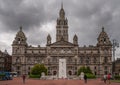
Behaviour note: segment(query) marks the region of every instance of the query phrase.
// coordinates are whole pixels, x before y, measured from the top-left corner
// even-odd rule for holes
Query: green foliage
[[[95,75],[90,73],[86,73],[88,79],[92,79],[97,77]]]
[[[82,74],[81,73],[81,72],[85,72],[85,67],[84,66],[78,69],[78,75]]]
[[[113,77],[117,80],[120,80],[120,76],[118,75],[117,75]]]
[[[89,73],[92,74],[92,72],[89,66],[88,68],[87,66],[86,71],[85,73]]]
[[[30,78],[40,78],[40,75],[34,75],[30,74],[29,77]]]
[[[31,70],[31,75],[39,75],[40,78],[42,72],[46,73],[44,74],[47,75],[47,68],[42,64],[36,64]]]
[[[2,80],[2,77],[5,77],[5,74],[4,73],[0,73],[0,80]]]
[[[111,82],[120,83],[120,80],[111,80]]]
[[[4,77],[5,76],[4,72],[3,74],[0,74],[0,77]]]
[[[83,72],[86,74],[86,73],[93,74],[90,68],[91,67],[84,67],[84,66],[78,69],[78,75],[82,74],[80,73]]]
[[[92,79],[97,77],[92,73],[92,72],[90,68],[91,67],[84,67],[84,66],[78,69],[78,76],[82,73],[80,72],[84,72],[86,75],[88,79]]]

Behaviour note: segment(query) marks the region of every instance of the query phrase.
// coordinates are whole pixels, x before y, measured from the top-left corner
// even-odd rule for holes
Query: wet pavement
[[[109,84],[104,84],[104,82],[99,79],[90,79],[86,82],[88,83],[86,83],[85,84],[83,80],[69,80],[65,79],[53,80],[46,80],[32,79],[26,79],[25,84],[23,84],[22,78],[18,77],[20,78],[14,78],[13,80],[1,81],[0,80],[0,85],[107,85]],[[113,83],[113,82],[109,85],[120,85],[120,83]]]

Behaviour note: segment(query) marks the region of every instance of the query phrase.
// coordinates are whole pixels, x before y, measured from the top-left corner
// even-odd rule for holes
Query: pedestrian
[[[107,76],[108,75],[104,75],[103,78],[105,84],[106,84]]]
[[[24,85],[25,84],[25,80],[26,78],[25,74],[23,74],[22,78],[23,80]]]
[[[87,83],[87,76],[88,75],[84,74],[84,82]]]
[[[111,75],[110,72],[107,76],[108,84],[110,84]]]

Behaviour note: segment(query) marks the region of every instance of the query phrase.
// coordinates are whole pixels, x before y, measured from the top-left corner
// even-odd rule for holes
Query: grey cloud
[[[45,14],[44,9],[42,5],[42,4],[38,7],[37,8],[33,6],[31,7],[26,7],[25,4],[24,4],[21,2],[25,0],[15,0],[9,1],[11,0],[5,0],[7,1],[3,1],[2,5],[3,4],[6,6],[2,8],[2,7],[1,5],[0,12],[0,18],[2,22],[5,22],[3,23],[7,26],[6,30],[8,30],[17,31],[15,30],[19,28],[18,27],[22,25],[24,28],[24,29],[28,30],[26,29],[30,29],[34,26],[38,26],[37,25],[39,26],[41,23],[42,22],[44,21]]]
[[[80,46],[92,44],[92,45],[96,45],[98,36],[101,31],[102,26],[104,26],[106,31],[110,37],[111,40],[115,38],[116,39],[120,42],[120,37],[119,39],[120,34],[119,30],[120,24],[119,25],[120,19],[120,0],[70,0],[64,0],[63,3],[66,15],[67,19],[68,17],[69,31],[69,39],[72,43],[72,39],[75,33],[76,34],[78,35],[79,43]],[[46,38],[48,33],[41,31],[38,32],[37,30],[40,29],[41,25],[44,23],[50,22],[54,20],[55,22],[58,17],[61,4],[61,2],[60,0],[0,0],[0,22],[2,22],[3,28],[0,25],[0,30],[2,30],[1,32],[5,31],[7,32],[8,30],[12,32],[10,33],[17,33],[18,30],[20,25],[24,26],[23,27],[24,32],[25,32],[28,39],[28,43],[35,45],[42,44],[46,43]],[[55,31],[50,33],[53,41],[54,40],[55,42]],[[27,5],[23,3],[26,1],[28,1],[27,4]]]

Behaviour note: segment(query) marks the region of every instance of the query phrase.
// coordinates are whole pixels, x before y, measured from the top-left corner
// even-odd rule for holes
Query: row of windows
[[[59,25],[67,25],[67,21],[66,20],[62,21],[64,20],[58,20],[57,23]]]
[[[74,62],[75,63],[79,62],[80,63],[84,63],[85,62],[89,64],[90,63],[99,63],[99,60],[96,58],[92,58],[92,59],[88,57],[86,58],[81,57],[78,62],[77,59],[73,59],[71,58],[67,59],[68,64],[69,63]],[[36,62],[43,63],[41,62],[45,60],[41,58],[37,58],[33,61],[33,58],[32,60],[28,58],[27,61],[27,62],[31,62],[30,63],[32,62],[38,63]],[[56,58],[51,58],[53,59],[48,59],[48,63],[53,62],[58,62],[60,61]],[[21,60],[18,56],[18,58],[16,58],[16,62],[21,62]],[[104,57],[104,62],[108,62],[108,58],[106,57]]]
[[[62,34],[60,33],[67,34],[67,30],[58,30],[57,33]]]

